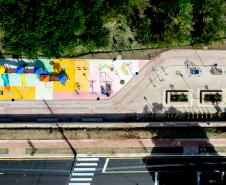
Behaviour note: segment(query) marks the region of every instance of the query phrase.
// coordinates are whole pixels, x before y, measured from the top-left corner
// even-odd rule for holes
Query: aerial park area
[[[15,59],[2,59],[0,62],[0,100],[55,100],[53,99],[61,100],[94,100],[109,99],[119,92],[131,79],[136,76],[141,69],[150,61],[148,60],[119,60],[116,62],[111,60],[91,59],[36,59],[32,60],[24,59],[19,60]]]
[[[57,81],[64,85],[67,80],[67,75],[66,77],[65,69],[60,69],[62,70],[57,73],[52,73],[50,74],[46,69],[36,66],[29,68],[28,68],[26,63],[22,64],[24,65],[18,66],[16,68],[6,67],[4,65],[0,65],[0,74],[5,88],[0,90],[0,94],[1,96],[8,95],[12,95],[13,91],[17,90],[16,91],[20,98],[16,98],[12,97],[11,101],[15,101],[15,99],[24,99],[23,93],[21,93],[19,89],[24,88],[23,91],[26,89],[27,81],[26,75],[32,74],[37,76],[36,77],[40,80],[38,81],[46,83],[49,82]],[[16,74],[18,79],[21,83],[20,88],[19,86],[14,84],[15,80],[10,80],[9,75],[11,75],[12,74]],[[26,93],[24,94],[28,94],[28,92]]]

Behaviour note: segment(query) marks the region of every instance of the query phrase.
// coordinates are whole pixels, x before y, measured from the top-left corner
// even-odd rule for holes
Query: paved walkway
[[[73,147],[75,150],[79,148],[87,148],[85,149],[94,148],[103,148],[103,150],[107,148],[142,148],[165,147],[184,147],[186,152],[190,150],[187,149],[202,146],[226,147],[226,139],[134,139],[116,140],[96,139],[94,140],[71,140],[67,141],[63,140],[0,140],[0,148],[7,148],[9,152],[3,156],[1,153],[0,157],[30,157],[30,155],[25,153],[25,149],[53,149],[68,148]],[[40,155],[41,156],[56,156],[52,154]],[[64,156],[69,156],[65,154]]]
[[[199,90],[204,88],[207,84],[209,89],[226,89],[225,82],[225,75],[211,75],[209,71],[212,64],[217,63],[223,67],[226,59],[226,51],[218,50],[202,50],[183,49],[179,50],[171,50],[161,54],[149,62],[149,64],[144,67],[139,74],[132,79],[128,84],[126,84],[118,94],[108,100],[74,101],[57,101],[53,100],[47,101],[16,101],[12,102],[8,101],[0,101],[0,114],[44,114],[87,113],[91,114],[104,113],[135,113],[162,112],[170,110],[172,111],[191,112],[215,112],[217,108],[212,105],[201,105],[199,102]],[[164,93],[166,89],[172,88],[177,89],[192,89],[189,95],[192,99],[187,105],[181,104],[173,105],[165,105]],[[202,76],[189,76],[189,75],[186,69],[185,61],[191,61],[202,70]],[[218,108],[224,111],[226,104],[225,97],[221,105],[220,103]],[[182,76],[175,74],[179,71]]]

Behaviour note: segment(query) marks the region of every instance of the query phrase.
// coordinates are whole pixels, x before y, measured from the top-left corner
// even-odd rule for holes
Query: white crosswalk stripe
[[[97,166],[97,163],[76,163],[76,166]]]
[[[73,169],[70,175],[70,180],[68,185],[90,185],[90,184],[92,181],[95,174],[96,166],[97,168],[98,164],[99,158],[93,158],[91,157],[87,158],[83,157],[85,158],[77,158],[73,166]]]
[[[69,183],[69,185],[90,185],[90,183]]]
[[[74,171],[95,171],[97,169],[95,168],[74,168]]]
[[[91,178],[72,178],[69,180],[74,181],[91,181],[93,179]]]
[[[72,176],[94,176],[94,173],[72,173]]]

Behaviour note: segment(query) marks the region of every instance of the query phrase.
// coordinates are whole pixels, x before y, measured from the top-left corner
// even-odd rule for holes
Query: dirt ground
[[[69,139],[134,139],[141,138],[145,139],[156,138],[226,138],[226,128],[203,128],[195,127],[193,128],[158,128],[136,129],[85,129],[87,128],[81,129],[64,129],[63,134]],[[0,129],[0,140],[9,139],[49,139],[47,140],[56,139],[62,139],[63,135],[58,129],[32,129]]]
[[[116,58],[120,56],[123,59],[149,59],[153,58],[158,54],[166,50],[167,49],[142,49],[138,50],[133,50],[118,52],[108,52],[88,54],[83,56],[78,57],[78,58],[91,59],[89,58],[96,59],[111,59]]]

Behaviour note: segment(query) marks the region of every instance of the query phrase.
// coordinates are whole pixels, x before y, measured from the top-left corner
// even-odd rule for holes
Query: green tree
[[[24,55],[30,58],[37,57],[40,53],[48,57],[58,57],[62,56],[69,51],[75,50],[78,45],[84,44],[85,47],[91,47],[90,42],[95,48],[106,46],[109,32],[103,26],[101,18],[102,0],[93,1],[89,0],[80,0],[76,1],[72,0],[63,1],[53,0],[30,0],[6,1],[0,0],[0,13],[2,16],[0,23],[1,29],[4,30],[3,47],[7,53],[15,54],[20,56]]]
[[[226,32],[225,25],[225,16],[224,14],[225,10],[224,1],[222,0],[200,0],[198,1],[192,0],[194,12],[193,10],[194,21],[193,32],[192,31],[193,44],[196,45],[202,44],[202,43],[207,45],[220,40],[225,36],[225,30]]]

